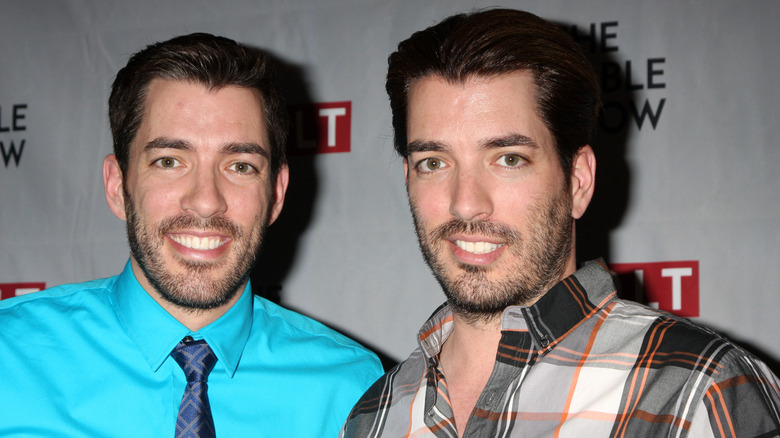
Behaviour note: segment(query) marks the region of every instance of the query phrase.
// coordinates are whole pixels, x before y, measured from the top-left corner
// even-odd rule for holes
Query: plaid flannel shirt
[[[617,298],[611,277],[602,261],[588,262],[573,275],[560,282],[531,307],[507,307],[502,316],[502,335],[493,372],[470,417],[463,437],[675,437],[780,437],[780,397],[777,378],[762,362],[716,333],[678,317]],[[452,328],[452,310],[445,304],[426,322],[419,334],[419,348],[407,359],[378,380],[357,403],[342,430],[342,437],[457,437],[444,375],[438,363],[440,349]]]

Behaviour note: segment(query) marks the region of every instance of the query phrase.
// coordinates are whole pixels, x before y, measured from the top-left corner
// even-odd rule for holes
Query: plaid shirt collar
[[[503,311],[501,319],[502,333],[513,332],[530,332],[538,355],[545,355],[587,318],[616,299],[616,292],[606,264],[602,259],[586,263],[572,275],[559,282],[546,293],[532,306],[510,306]],[[449,336],[453,327],[452,309],[446,302],[437,308],[418,333],[418,343],[427,360],[437,362],[442,346]]]

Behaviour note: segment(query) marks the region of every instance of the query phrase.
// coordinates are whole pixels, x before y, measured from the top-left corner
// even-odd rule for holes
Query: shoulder
[[[754,380],[753,376],[772,380],[773,375],[760,360],[726,337],[708,328],[681,317],[629,301],[617,300],[599,329],[597,337],[598,349],[605,353],[619,353],[630,360],[633,370],[648,370],[648,381],[657,381],[659,387],[690,387],[694,381],[698,392],[717,382],[729,381],[733,384],[741,381]],[[768,382],[769,386],[777,387],[775,383]]]
[[[713,359],[722,357],[730,352],[745,352],[741,348],[725,337],[706,327],[667,312],[651,308],[634,302],[623,300],[616,300],[615,305],[610,312],[608,318],[609,323],[605,329],[627,339],[642,340],[642,352],[651,350],[661,353],[686,353]]]
[[[375,354],[350,338],[306,316],[275,304],[260,297],[254,296],[253,327],[241,363],[261,363],[274,377],[274,383],[289,394],[283,396],[290,406],[301,405],[321,406],[308,414],[314,422],[318,414],[327,417],[337,431],[358,398],[384,371],[380,361]],[[250,361],[245,360],[249,353]]]
[[[110,300],[111,280],[107,279],[77,284],[63,285],[0,302],[0,358],[0,373],[6,377],[34,379],[43,382],[34,371],[42,362],[42,358],[63,362],[63,367],[72,366],[77,360],[73,355],[80,347],[97,348],[110,340],[96,336],[99,331],[112,326],[116,320],[115,312]]]
[[[650,394],[654,392],[668,394],[669,388],[676,388],[675,395],[682,399],[697,400],[706,408],[708,420],[713,426],[738,422],[744,435],[757,436],[774,428],[780,428],[780,381],[761,360],[724,336],[684,318],[627,301],[618,301],[608,319],[613,318],[624,319],[622,326],[624,336],[633,329],[640,333],[637,337],[637,358],[634,370],[645,373],[645,393]]]
[[[108,302],[108,295],[117,277],[110,277],[81,283],[67,284],[54,287],[41,291],[0,301],[0,324],[3,328],[2,332],[7,332],[14,323],[20,324],[41,325],[41,322],[53,318],[73,319],[79,311],[87,311],[91,312],[97,310]]]
[[[408,412],[414,400],[415,396],[425,384],[427,377],[428,362],[419,347],[405,360],[394,367],[381,377],[369,388],[357,402],[349,415],[343,431],[343,436],[350,437],[356,437],[367,436],[373,433],[384,430],[389,426],[384,421],[390,411],[399,411]],[[376,421],[381,417],[382,421]]]
[[[259,325],[260,329],[270,335],[274,343],[282,344],[291,348],[316,350],[317,354],[334,355],[347,359],[351,357],[356,360],[367,360],[374,363],[381,370],[381,364],[375,354],[354,340],[309,317],[271,302],[261,297],[254,296],[254,323]]]

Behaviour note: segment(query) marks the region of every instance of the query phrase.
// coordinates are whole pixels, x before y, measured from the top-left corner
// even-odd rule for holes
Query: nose
[[[203,169],[192,173],[189,187],[182,200],[182,208],[187,211],[205,219],[220,215],[225,212],[227,208],[227,204],[222,187],[223,183],[216,172],[208,169]]]
[[[465,169],[460,169],[454,176],[454,182],[452,189],[450,207],[450,214],[464,221],[470,221],[483,220],[491,216],[493,212],[493,202],[489,188],[487,179],[480,176],[478,172]]]

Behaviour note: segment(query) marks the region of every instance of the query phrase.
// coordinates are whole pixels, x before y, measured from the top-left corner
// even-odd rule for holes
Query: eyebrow
[[[250,142],[240,142],[236,143],[230,143],[224,146],[220,150],[220,154],[226,155],[235,154],[252,154],[259,155],[267,159],[270,158],[268,151],[258,144]]]
[[[267,159],[270,158],[268,151],[258,144],[250,142],[236,142],[234,143],[229,143],[221,147],[219,151],[220,155],[243,154],[252,154],[259,155]],[[173,139],[165,137],[158,137],[146,144],[144,148],[144,153],[156,149],[174,149],[186,151],[191,151],[194,149],[191,143],[187,141],[178,139]]]
[[[527,136],[520,134],[513,133],[503,136],[495,137],[484,140],[479,143],[478,149],[485,150],[496,148],[515,146],[526,146],[534,148],[539,148],[539,146],[534,140]],[[407,153],[436,152],[447,150],[448,146],[444,143],[436,141],[422,141],[418,140],[408,143],[407,148]]]
[[[165,137],[159,137],[152,140],[146,144],[143,150],[144,152],[148,152],[152,150],[159,149],[167,149],[188,150],[192,150],[192,147],[190,143],[183,140],[172,139]]]
[[[413,141],[407,144],[407,154],[423,152],[436,152],[446,150],[447,148],[444,143],[433,141],[418,141]]]
[[[534,148],[539,148],[539,145],[534,140],[527,136],[520,134],[513,134],[515,133],[503,136],[491,138],[481,142],[479,145],[479,149],[488,149],[505,147],[516,146],[526,146]]]

